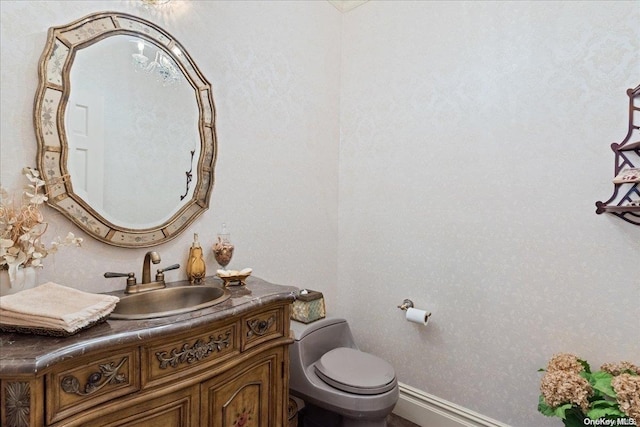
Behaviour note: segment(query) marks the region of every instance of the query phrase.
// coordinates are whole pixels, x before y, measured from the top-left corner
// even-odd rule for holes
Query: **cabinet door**
[[[249,359],[226,374],[202,383],[201,388],[201,420],[202,426],[218,427],[278,427],[282,425],[282,410],[277,406],[281,404],[283,360],[283,348],[279,348],[265,352],[260,353]]]
[[[117,403],[113,403],[91,412],[74,417],[70,420],[65,420],[55,426],[73,426],[132,427],[199,427],[199,386],[195,385],[175,392],[157,397],[149,396],[143,399],[132,399],[128,402],[121,400]]]

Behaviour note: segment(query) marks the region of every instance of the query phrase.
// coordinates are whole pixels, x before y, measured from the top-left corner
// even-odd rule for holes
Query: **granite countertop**
[[[35,375],[56,363],[82,355],[90,351],[94,351],[185,331],[245,312],[271,302],[286,300],[293,300],[298,288],[291,286],[276,285],[255,277],[251,276],[246,280],[246,286],[228,286],[232,296],[222,303],[208,308],[167,317],[143,320],[108,320],[72,336],[63,338],[13,333],[0,333],[0,376],[27,374]],[[222,281],[218,278],[206,278],[206,284],[201,286],[222,286]],[[187,281],[168,283],[167,287],[188,285]]]

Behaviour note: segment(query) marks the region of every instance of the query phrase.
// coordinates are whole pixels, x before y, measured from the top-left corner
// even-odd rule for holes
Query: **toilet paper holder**
[[[414,308],[414,303],[409,299],[404,299],[403,303],[402,304],[397,306],[399,308],[404,311],[408,310],[410,308]]]
[[[408,299],[405,299],[402,304],[397,306],[399,308],[404,311],[407,321],[424,325],[428,323],[431,313],[424,310],[416,309],[412,300]]]

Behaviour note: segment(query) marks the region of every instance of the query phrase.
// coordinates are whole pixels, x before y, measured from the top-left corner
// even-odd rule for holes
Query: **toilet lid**
[[[387,362],[373,355],[350,348],[341,347],[332,350],[323,355],[315,365],[316,372],[323,381],[334,387],[347,392],[357,394],[379,394],[390,390],[396,385],[394,368]]]

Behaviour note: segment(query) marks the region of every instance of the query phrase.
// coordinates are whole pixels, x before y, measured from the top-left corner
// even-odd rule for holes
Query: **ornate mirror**
[[[184,48],[167,32],[145,19],[122,13],[106,12],[90,15],[64,26],[49,28],[47,43],[39,63],[39,86],[35,97],[34,118],[38,147],[37,162],[47,186],[48,203],[97,240],[120,247],[149,247],[173,239],[207,209],[213,184],[216,155],[215,112],[210,86]]]

